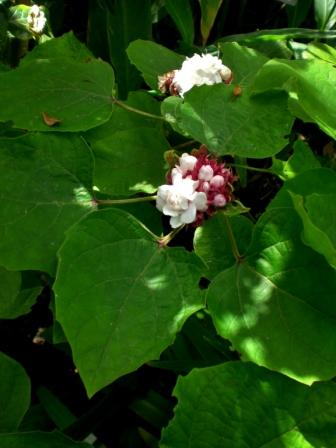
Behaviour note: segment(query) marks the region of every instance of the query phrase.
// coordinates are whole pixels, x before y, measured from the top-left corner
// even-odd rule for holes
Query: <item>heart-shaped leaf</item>
[[[100,389],[119,377],[140,367],[143,363],[158,358],[160,354],[174,339],[176,334],[189,316],[203,306],[203,302],[198,285],[203,265],[199,258],[181,248],[161,248],[135,218],[117,209],[106,209],[90,215],[81,221],[68,232],[67,238],[59,253],[60,260],[55,287],[57,318],[61,324],[71,346],[75,362],[90,396]]]

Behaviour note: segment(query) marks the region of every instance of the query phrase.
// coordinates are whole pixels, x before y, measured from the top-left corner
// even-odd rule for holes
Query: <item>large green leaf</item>
[[[179,69],[181,66],[185,57],[174,52],[156,43],[139,39],[130,44],[127,50],[127,54],[132,63],[138,68],[147,84],[154,89],[158,89],[158,76],[175,69]]]
[[[0,432],[10,432],[17,429],[30,404],[30,381],[25,371],[22,366],[12,359],[0,352],[0,369],[1,373],[0,390]]]
[[[298,213],[302,220],[303,228],[303,232],[302,236],[304,243],[311,247],[317,252],[325,256],[326,260],[334,267],[336,267],[336,234],[335,230],[336,218],[336,174],[332,170],[324,168],[319,168],[306,171],[285,183],[284,187],[273,200],[268,208],[281,207],[294,207]]]
[[[20,63],[22,65],[29,63],[35,60],[44,59],[50,60],[57,58],[70,58],[73,60],[80,62],[85,62],[92,58],[92,54],[85,45],[80,42],[74,35],[73,32],[69,32],[59,37],[48,40],[42,44],[37,45],[33,50],[27,53]]]
[[[140,38],[145,39],[150,39],[152,27],[151,18],[151,0],[136,1],[130,0],[105,0],[106,16],[106,31],[108,42],[110,61],[115,70],[119,96],[126,99],[128,91],[135,90],[141,86],[141,78],[139,74],[131,64],[127,56],[126,51],[129,44],[133,41]]]
[[[249,219],[241,216],[228,217],[223,213],[219,212],[201,226],[197,228],[194,237],[194,245],[196,254],[201,257],[206,264],[208,268],[205,272],[205,276],[209,279],[213,278],[221,271],[232,266],[235,260],[228,235],[228,226],[231,227],[237,242],[238,247],[242,255],[246,251],[250,242],[253,224]]]
[[[278,153],[286,144],[286,136],[290,131],[294,118],[288,113],[287,95],[282,92],[275,92],[251,97],[248,89],[243,89],[242,95],[235,97],[234,92],[234,87],[221,84],[211,86],[195,87],[185,95],[184,101],[178,98],[169,98],[164,101],[162,107],[162,113],[166,120],[205,145],[212,151],[221,154],[229,154],[255,158],[263,158]]]
[[[327,30],[332,28],[336,21],[336,0],[314,0],[315,14],[315,18],[318,26],[320,30]]]
[[[336,387],[334,383],[321,383],[308,387],[275,373],[249,363],[235,362],[228,362],[218,366],[201,369],[195,369],[185,377],[179,378],[174,394],[178,400],[174,418],[163,432],[160,448],[184,448],[188,446],[194,448],[249,448],[253,447],[290,448],[333,447],[336,443],[336,437],[334,429],[336,422]]]
[[[9,317],[12,306],[15,301],[20,290],[21,282],[21,273],[14,271],[9,271],[2,267],[0,267],[0,283],[1,287],[0,294],[0,318],[5,318]]]
[[[155,129],[147,128],[136,128],[117,132],[108,137],[93,144],[93,152],[95,157],[94,184],[98,187],[101,192],[110,194],[114,196],[131,195],[138,192],[154,193],[159,185],[164,183],[164,159],[163,155],[165,151],[169,149],[169,144],[162,134]]]
[[[3,447],[10,448],[81,448],[89,448],[91,445],[84,443],[72,441],[72,440],[60,433],[56,432],[49,433],[45,432],[36,431],[36,432],[19,433],[7,434],[0,434],[0,443]]]
[[[34,134],[14,139],[0,139],[0,264],[11,270],[32,269],[46,271],[52,274],[55,268],[56,260],[56,252],[63,240],[65,230],[81,217],[93,209],[90,193],[93,164],[90,150],[80,137],[74,136],[38,134]]]
[[[163,121],[128,111],[121,107],[116,106],[112,110],[110,120],[101,126],[93,128],[85,133],[85,137],[92,145],[100,140],[107,138],[116,132],[142,127],[162,129]],[[130,92],[130,93],[127,99],[124,103],[128,106],[135,108],[150,114],[160,116],[160,103],[151,97],[147,92],[142,91]]]
[[[76,365],[84,382],[90,396],[117,378],[136,369],[145,362],[158,358],[160,354],[174,339],[177,332],[189,316],[204,305],[198,286],[198,282],[204,265],[197,256],[180,248],[161,248],[139,222],[130,215],[117,209],[107,209],[91,214],[69,230],[66,240],[59,253],[60,262],[55,285],[57,318],[61,324],[70,343]]]
[[[193,14],[191,6],[189,0],[166,0],[164,4],[167,11],[172,18],[180,33],[183,41],[192,46],[194,39],[194,29]]]
[[[321,129],[333,138],[336,138],[336,98],[334,94],[334,88],[336,81],[336,68],[324,61],[316,59],[305,61],[301,60],[297,61],[278,60],[274,59],[263,66],[256,79],[255,86],[255,91],[259,92],[271,89],[285,89],[289,94],[289,105],[292,112],[298,117],[305,121],[316,122]]]
[[[247,47],[241,46],[234,42],[227,42],[225,43],[219,43],[219,49],[221,50],[222,54],[223,63],[231,69],[233,73],[233,80],[234,84],[238,84],[243,90],[247,87],[251,86],[257,73],[268,60],[268,58],[259,52]]]
[[[316,380],[328,379],[336,375],[336,369],[334,361],[336,354],[336,307],[334,297],[336,285],[336,273],[321,256],[300,241],[301,223],[299,217],[292,208],[274,208],[265,213],[256,225],[253,241],[244,260],[220,273],[209,286],[207,297],[209,309],[219,334],[232,341],[234,347],[241,353],[244,358],[309,384]]]
[[[37,59],[25,64],[12,71],[0,73],[0,121],[13,120],[14,127],[37,131],[83,131],[105,123],[111,115],[112,105],[111,95],[114,82],[114,75],[111,67],[102,61],[93,59],[83,62],[74,61],[68,58],[57,58],[53,59]],[[44,117],[46,115],[60,121],[55,126],[51,126],[46,123]]]

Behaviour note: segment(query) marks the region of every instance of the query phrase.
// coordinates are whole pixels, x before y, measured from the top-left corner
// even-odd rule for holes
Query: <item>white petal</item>
[[[196,207],[194,203],[190,203],[188,209],[181,214],[180,216],[181,220],[183,223],[188,224],[194,222],[196,218]]]
[[[208,207],[207,202],[207,197],[205,193],[203,192],[198,192],[196,197],[193,202],[198,211],[203,211],[207,210]]]
[[[169,216],[178,216],[180,214],[180,210],[177,210],[173,208],[166,204],[163,207],[162,211],[164,215]]]
[[[172,217],[171,216],[170,223],[170,224],[172,228],[176,228],[182,225],[184,223],[180,221],[182,220],[181,219],[180,215]]]

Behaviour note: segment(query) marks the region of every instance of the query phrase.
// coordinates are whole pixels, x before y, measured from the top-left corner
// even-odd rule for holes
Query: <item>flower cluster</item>
[[[47,20],[44,13],[40,8],[38,5],[34,4],[30,9],[28,13],[27,20],[27,24],[29,28],[33,33],[37,34],[41,34],[43,31],[45,27]]]
[[[157,193],[156,207],[166,215],[171,217],[170,224],[172,228],[176,228],[184,224],[189,224],[200,225],[205,217],[213,214],[216,209],[225,206],[232,198],[232,184],[236,179],[230,169],[225,168],[224,163],[218,163],[216,159],[210,157],[205,149],[201,147],[201,149],[193,155],[185,153],[179,158],[179,163],[169,173],[167,177],[168,184],[160,186]]]
[[[181,69],[171,71],[159,77],[159,82],[158,87],[162,93],[169,93],[173,95],[180,95],[181,97],[194,86],[211,85],[224,82],[224,83],[229,84],[232,80],[232,73],[230,69],[224,65],[218,57],[207,54],[197,55],[199,54],[195,54],[190,58],[186,58],[182,65]]]

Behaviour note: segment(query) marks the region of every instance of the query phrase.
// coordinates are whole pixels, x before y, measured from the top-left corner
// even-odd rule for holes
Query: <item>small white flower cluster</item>
[[[232,79],[232,73],[230,69],[222,63],[222,62],[218,57],[207,54],[197,55],[199,54],[195,54],[190,58],[186,58],[182,65],[181,69],[172,71],[163,76],[159,76],[159,89],[164,93],[168,92],[182,96],[194,86],[211,85],[223,82],[229,84]]]
[[[193,224],[195,227],[201,225],[204,219],[213,215],[217,209],[223,207],[232,200],[233,184],[237,178],[230,169],[226,168],[224,163],[220,162],[213,156],[209,155],[206,147],[202,144],[199,150],[194,150],[192,155],[185,153],[179,158],[179,163],[168,173],[167,178],[168,184],[160,186],[157,193],[156,207],[165,215],[170,216],[170,223],[171,227],[176,228],[184,224]]]
[[[171,172],[172,185],[163,185],[159,187],[157,195],[156,207],[164,214],[171,217],[170,224],[172,228],[176,228],[184,224],[190,224],[196,220],[197,211],[205,211],[207,208],[207,197],[205,193],[196,191],[200,181],[193,181],[190,177],[182,178],[185,173],[193,169],[197,161],[196,157],[184,153],[180,159],[180,165],[177,165]]]
[[[47,20],[44,13],[40,8],[38,5],[34,4],[30,9],[28,13],[27,22],[29,28],[33,33],[40,34],[42,33],[45,27]]]

